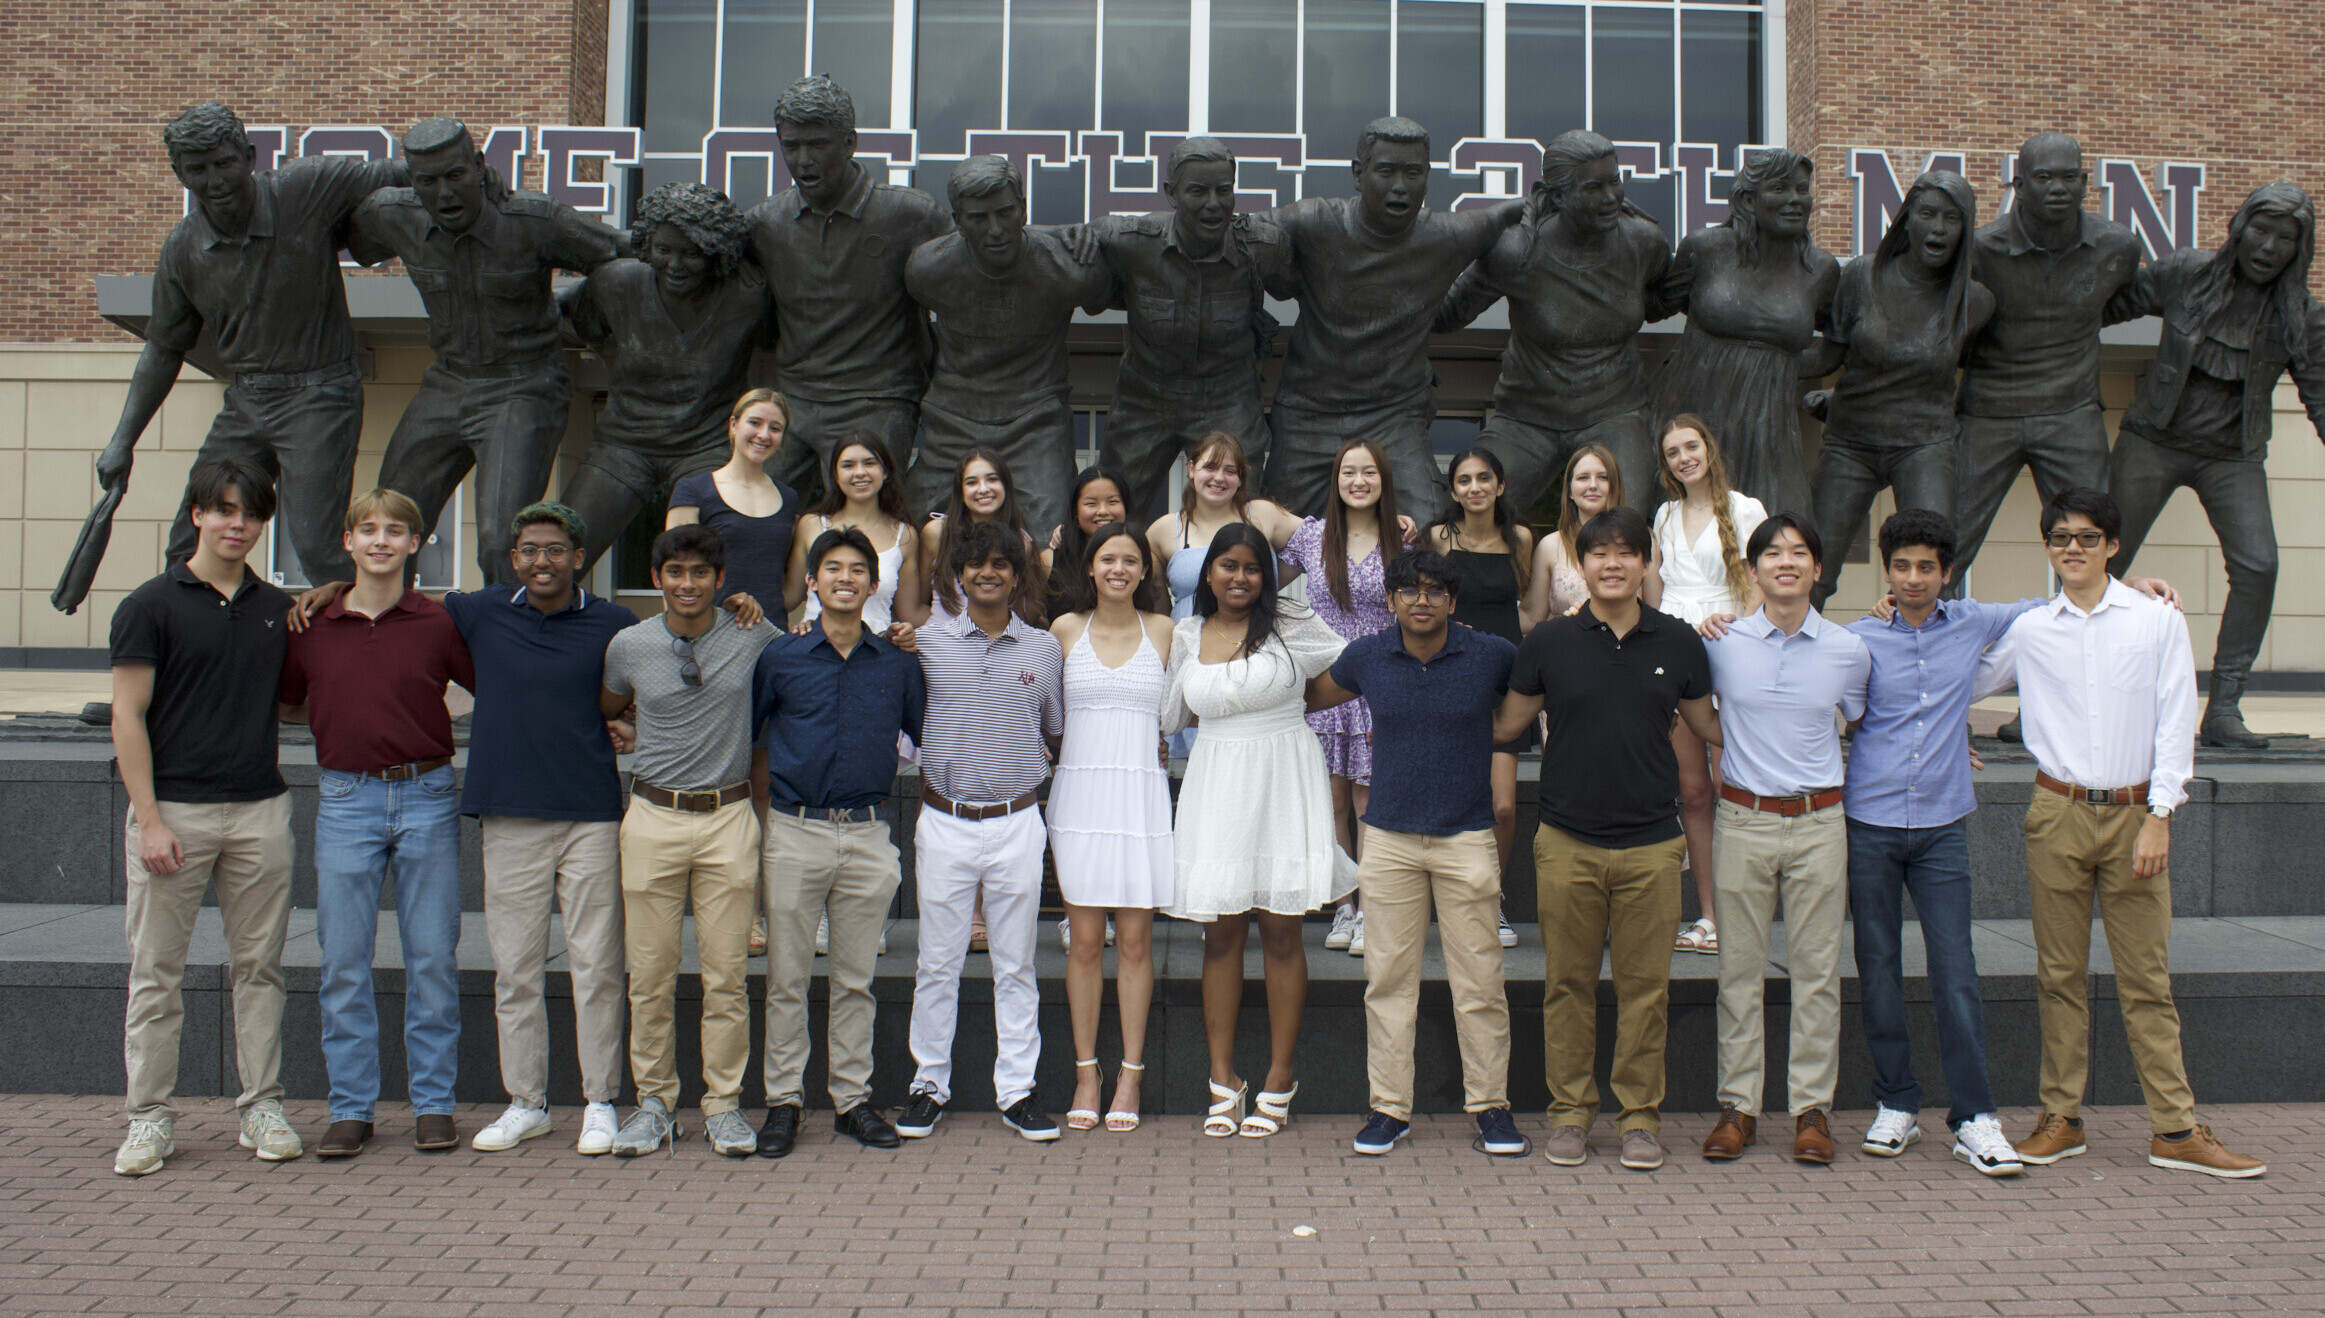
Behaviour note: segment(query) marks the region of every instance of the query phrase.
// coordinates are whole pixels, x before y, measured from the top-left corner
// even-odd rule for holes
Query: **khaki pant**
[[[482,818],[485,924],[496,974],[495,995],[501,1076],[512,1103],[538,1108],[547,1106],[549,1039],[543,984],[554,908],[563,908],[564,951],[570,972],[576,1025],[576,1048],[585,1102],[612,1103],[620,1090],[625,1011],[624,942],[618,823],[489,816]]]
[[[1510,1021],[1498,931],[1501,888],[1498,849],[1491,829],[1436,837],[1366,827],[1359,880],[1366,920],[1365,999],[1371,1108],[1404,1121],[1412,1115],[1418,990],[1433,898],[1436,908],[1463,1069],[1465,1110],[1472,1113],[1507,1107]]]
[[[1540,921],[1546,944],[1545,1079],[1551,1095],[1550,1124],[1590,1126],[1601,1105],[1595,1080],[1597,993],[1601,952],[1611,945],[1611,974],[1617,997],[1617,1037],[1609,1087],[1621,1108],[1617,1129],[1658,1130],[1666,1081],[1664,1055],[1667,1032],[1672,929],[1677,926],[1681,901],[1679,874],[1683,837],[1623,850],[1586,844],[1545,823],[1537,829],[1535,843]]]
[[[875,1004],[871,988],[881,930],[900,882],[899,856],[886,821],[844,823],[800,818],[770,809],[765,829],[764,870],[767,877],[768,957],[764,1085],[769,1106],[804,1105],[804,1079],[810,1048],[807,996],[813,970],[813,935],[820,916],[829,914],[827,1053],[828,1094],[836,1111],[846,1112],[870,1099]]]
[[[2156,1133],[2182,1132],[2195,1124],[2194,1103],[2183,1060],[2180,1022],[2167,969],[2171,910],[2169,872],[2138,880],[2132,871],[2136,836],[2148,817],[2144,806],[2080,804],[2038,785],[2025,820],[2026,864],[2031,891],[2042,1046],[2040,1098],[2046,1113],[2076,1117],[2088,1079],[2089,1011],[2087,997],[2092,904],[2095,896],[2113,963],[2118,995],[2132,1055]]]
[[[1840,1011],[1841,953],[1847,919],[1848,875],[1847,821],[1840,805],[1788,818],[1722,800],[1716,808],[1713,853],[1716,917],[1721,947],[1718,1007],[1719,1101],[1755,1118],[1762,1113],[1766,1056],[1765,985],[1772,918],[1780,895],[1787,933],[1786,968],[1792,989],[1787,1087],[1790,1113],[1797,1115],[1816,1108],[1830,1112],[1835,1098]]]
[[[292,856],[288,792],[260,801],[213,804],[158,802],[161,820],[180,841],[185,864],[170,876],[150,874],[140,862],[140,829],[132,809],[126,825],[126,932],[130,959],[125,1027],[126,1109],[130,1118],[176,1117],[171,1100],[177,1079],[184,1013],[181,985],[203,892],[214,879],[224,925],[234,1019],[239,1109],[267,1099],[280,1099],[281,1027],[285,996],[281,962],[289,915]]]
[[[747,977],[748,941],[758,883],[759,825],[747,798],[705,814],[680,811],[632,797],[620,828],[621,877],[629,985],[631,1069],[640,1099],[658,1097],[672,1110],[678,1106],[674,1017],[684,915],[692,898],[702,990],[701,1045],[704,1090],[701,1107],[705,1117],[739,1108],[741,1084],[749,1053]]]

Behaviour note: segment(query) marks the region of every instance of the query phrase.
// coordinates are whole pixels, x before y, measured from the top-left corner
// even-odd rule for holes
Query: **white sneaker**
[[[1061,950],[1071,951],[1071,925],[1070,918],[1061,918],[1058,923],[1059,938]]]
[[[514,1148],[518,1143],[550,1134],[553,1126],[547,1109],[529,1107],[511,1103],[499,1117],[472,1137],[472,1148],[478,1151],[497,1152]]]
[[[1990,1112],[1972,1117],[1957,1128],[1953,1155],[1988,1177],[2006,1177],[2020,1175],[2024,1169],[2023,1163],[2004,1133],[1996,1116]]]
[[[1497,938],[1501,947],[1511,949],[1518,945],[1518,935],[1505,913],[1498,916]]]
[[[1356,957],[1363,957],[1365,949],[1365,935],[1364,914],[1360,909],[1355,916],[1352,933],[1347,948],[1349,955]]]
[[[589,1103],[585,1109],[581,1133],[577,1145],[577,1153],[588,1156],[600,1156],[611,1152],[619,1126],[616,1108],[610,1103]]]
[[[258,1160],[274,1162],[295,1159],[303,1154],[303,1144],[285,1117],[279,1100],[259,1100],[240,1115],[240,1147],[255,1151]]]
[[[889,935],[887,927],[883,924],[879,937],[876,950],[877,955],[887,955],[889,951]]]
[[[1916,1113],[1879,1106],[1877,1113],[1860,1146],[1863,1152],[1876,1156],[1893,1158],[1898,1156],[1908,1147],[1922,1139]]]
[[[1357,914],[1350,906],[1343,904],[1337,907],[1331,927],[1326,937],[1324,945],[1328,950],[1347,950],[1354,936]]]
[[[114,1168],[116,1174],[126,1176],[143,1176],[162,1169],[166,1158],[174,1154],[173,1120],[165,1116],[160,1118],[131,1120],[127,1136],[119,1147]]]
[[[820,956],[828,955],[830,946],[830,927],[828,913],[820,917],[814,941],[814,954]],[[882,952],[886,951],[883,945]]]

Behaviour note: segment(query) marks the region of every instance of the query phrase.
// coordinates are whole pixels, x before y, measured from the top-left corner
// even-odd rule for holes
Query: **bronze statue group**
[[[1419,959],[1435,910],[1481,1151],[1530,1152],[1510,1110],[1501,877],[1511,860],[1519,757],[1538,746],[1549,1161],[1589,1156],[1599,958],[1611,948],[1619,1030],[1611,1081],[1624,1166],[1659,1167],[1664,1027],[1673,952],[1720,955],[1720,1115],[1703,1156],[1741,1157],[1762,1115],[1766,944],[1776,903],[1787,913],[1793,1157],[1832,1162],[1842,928],[1853,920],[1878,1108],[1860,1148],[1896,1157],[1920,1137],[1897,942],[1910,892],[1927,946],[1957,1157],[1992,1176],[2082,1153],[2090,907],[2105,917],[2160,1165],[2236,1177],[2263,1171],[2194,1120],[2166,967],[2169,833],[2197,740],[2193,661],[2168,585],[2121,578],[2172,490],[2194,487],[2222,540],[2230,580],[2202,739],[2252,746],[2237,705],[2267,623],[2277,564],[2263,461],[2283,374],[2325,430],[2325,315],[2308,293],[2315,210],[2290,183],[2255,190],[2219,248],[2145,262],[2130,231],[2085,212],[2081,148],[2052,132],[2021,147],[2010,209],[1985,226],[1965,180],[1923,174],[1875,253],[1843,265],[1813,244],[1814,164],[1782,148],[1749,157],[1725,222],[1677,244],[1625,199],[1614,145],[1580,129],[1552,140],[1527,198],[1454,214],[1429,208],[1427,130],[1395,116],[1365,126],[1351,195],[1239,215],[1228,147],[1191,136],[1161,166],[1166,212],[1029,228],[1023,181],[1000,156],[961,162],[940,202],[856,163],[853,104],[821,76],[788,87],[773,110],[792,186],[748,213],[699,183],[653,189],[625,234],[496,177],[459,121],[423,121],[391,162],[304,158],[262,174],[231,111],[197,106],[162,134],[193,205],[162,247],[145,350],[99,478],[115,496],[185,356],[207,334],[230,379],[171,536],[168,568],[116,610],[114,736],[128,798],[129,1124],[115,1170],[141,1176],[172,1154],[182,966],[204,888],[215,881],[232,967],[243,1145],[269,1161],[299,1156],[277,1081],[291,854],[276,718],[313,723],[322,785],[315,826],[328,1159],[362,1152],[381,1087],[371,964],[383,881],[393,874],[406,971],[405,1050],[420,1148],[454,1147],[460,815],[480,818],[506,1112],[470,1142],[492,1153],[550,1133],[543,970],[560,911],[585,1099],[580,1152],[641,1155],[679,1137],[675,991],[688,922],[701,973],[702,1125],[719,1154],[782,1157],[800,1137],[815,958],[827,959],[829,1096],[842,1132],[874,1148],[933,1134],[948,1105],[960,975],[973,947],[991,958],[1002,1118],[1031,1140],[1060,1136],[1036,1095],[1038,909],[1046,854],[1063,892],[1076,1081],[1065,1129],[1137,1128],[1156,913],[1203,923],[1210,1135],[1266,1138],[1292,1120],[1309,914],[1339,906],[1327,943],[1365,958],[1371,1112],[1354,1148],[1384,1154],[1409,1130]],[[1968,704],[2013,685],[2040,777],[2027,828],[2043,1027],[2042,1120],[2014,1147],[1994,1117],[1970,933]],[[350,492],[363,399],[337,254],[400,260],[425,302],[434,357],[367,494]],[[872,974],[900,877],[890,798],[901,752],[917,762],[915,1076],[895,1120],[871,1108]],[[1491,415],[1472,449],[1438,467],[1428,341],[1501,299],[1512,326]],[[1989,606],[1959,585],[2022,465],[2034,471],[2057,598]],[[1126,344],[1096,466],[1077,472],[1066,364],[1074,311],[1125,309]],[[408,588],[411,558],[473,470],[481,588],[436,598]],[[645,621],[581,584],[639,510],[669,506],[651,561],[663,612]],[[2110,452],[2098,391],[2101,326],[2154,313],[2161,344]],[[1884,605],[1846,628],[1822,619],[1846,543],[1884,487],[1901,509],[1876,535]],[[552,503],[576,344],[608,364],[593,443]],[[1234,1060],[1247,936],[1259,926],[1271,1051],[1255,1091]],[[244,563],[277,503],[315,590],[294,602]],[[763,1127],[742,1118],[749,959],[767,956]],[[1122,1069],[1103,1115],[1098,1046],[1106,947],[1114,946]],[[1273,297],[1299,304],[1273,400],[1261,396]],[[1678,350],[1651,381],[1636,346],[1643,324],[1685,312]],[[441,697],[449,681],[476,693],[464,774]],[[1799,433],[1803,408],[1826,421],[1813,473]],[[1681,926],[1681,870],[1693,872],[1702,917]],[[1518,515],[1548,494],[1559,513],[1539,534]],[[639,1105],[618,1119],[624,1042]],[[1149,523],[1179,467],[1178,510]]]

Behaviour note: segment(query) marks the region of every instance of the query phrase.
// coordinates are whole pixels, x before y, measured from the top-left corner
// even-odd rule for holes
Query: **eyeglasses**
[[[572,547],[568,545],[551,545],[525,544],[515,547],[515,555],[520,562],[531,563],[545,559],[552,563],[562,563],[572,554]]]
[[[2107,538],[2104,532],[2097,530],[2087,530],[2074,532],[2060,530],[2051,532],[2045,539],[2048,546],[2055,549],[2064,549],[2074,544],[2087,550],[2101,548]]]
[[[702,686],[701,670],[694,653],[694,641],[690,638],[673,636],[671,639],[673,654],[681,660],[680,677],[683,685],[691,688]]]
[[[1394,592],[1396,600],[1407,605],[1424,602],[1436,605],[1444,605],[1450,598],[1449,593],[1441,587],[1420,588],[1416,587],[1401,587]]]

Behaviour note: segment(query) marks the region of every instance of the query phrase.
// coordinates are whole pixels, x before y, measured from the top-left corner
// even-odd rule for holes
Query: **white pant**
[[[925,806],[919,814],[915,835],[919,920],[919,949],[910,1033],[910,1048],[918,1069],[911,1088],[949,1103],[961,973],[968,950],[973,911],[981,892],[991,961],[998,1047],[993,1080],[999,1107],[1005,1110],[1031,1094],[1040,1045],[1038,984],[1033,967],[1046,830],[1039,807],[984,821],[964,820]]]

